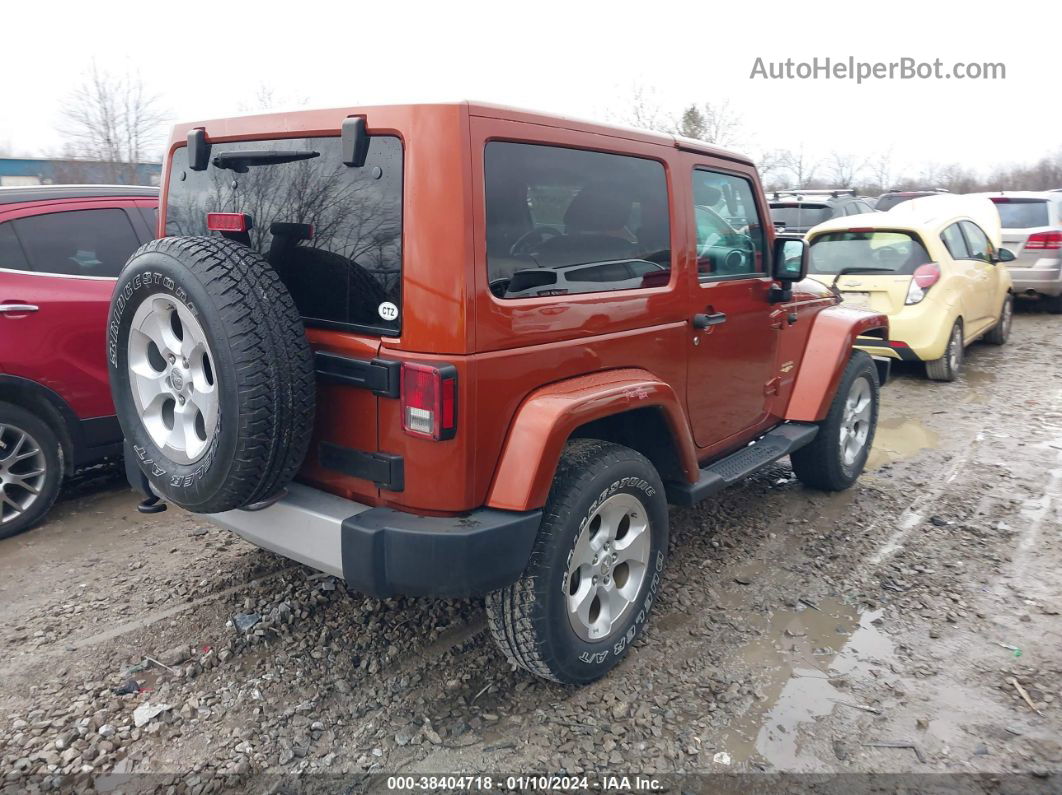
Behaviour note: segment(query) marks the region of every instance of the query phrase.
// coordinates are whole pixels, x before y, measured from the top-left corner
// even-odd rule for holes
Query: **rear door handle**
[[[0,313],[21,313],[36,312],[40,308],[36,305],[28,304],[20,304],[12,303],[10,304],[0,304]]]
[[[727,321],[727,314],[720,312],[708,314],[695,314],[692,319],[692,324],[695,329],[703,329],[707,327],[724,323]]]

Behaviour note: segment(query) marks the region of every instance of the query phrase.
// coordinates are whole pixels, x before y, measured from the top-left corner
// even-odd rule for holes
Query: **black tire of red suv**
[[[811,443],[793,452],[789,457],[795,473],[801,482],[810,487],[827,491],[842,491],[853,485],[863,470],[874,441],[879,407],[879,385],[877,369],[871,357],[863,351],[854,350],[845,368],[826,417],[819,425],[819,430]],[[868,432],[862,447],[851,461],[846,462],[843,448],[842,431],[846,423],[846,405],[857,382],[864,382],[870,398]]]
[[[661,480],[653,465],[638,452],[612,443],[590,439],[577,439],[568,444],[558,466],[529,564],[522,577],[513,584],[486,596],[488,624],[495,640],[510,662],[540,677],[567,684],[584,684],[598,679],[620,662],[644,627],[659,592],[668,546],[668,507]],[[569,568],[582,532],[605,500],[617,495],[630,495],[646,516],[649,548],[642,582],[618,626],[600,639],[586,640],[578,635],[568,614]],[[612,573],[617,582],[619,566]]]
[[[170,237],[149,242],[135,252],[120,274],[111,303],[108,333],[108,359],[112,392],[120,425],[152,487],[164,498],[192,512],[213,513],[244,507],[274,497],[294,476],[305,457],[314,423],[315,383],[313,359],[303,323],[292,298],[275,271],[262,256],[238,242],[212,237]],[[132,395],[128,363],[130,327],[137,308],[148,298],[160,294],[181,303],[194,315],[206,337],[213,359],[212,374],[218,389],[218,420],[201,456],[189,464],[167,457],[147,431]]]
[[[32,528],[47,514],[58,496],[64,475],[63,451],[57,435],[48,424],[36,415],[20,406],[0,401],[0,468],[0,519],[7,517],[7,521],[0,521],[0,538],[8,538]],[[29,480],[25,475],[44,469],[42,474]],[[27,504],[24,511],[16,511],[12,503]],[[26,440],[19,446],[18,440],[24,436],[35,446],[28,448]],[[18,484],[24,483],[39,492],[35,495]],[[40,455],[29,455],[35,448]]]

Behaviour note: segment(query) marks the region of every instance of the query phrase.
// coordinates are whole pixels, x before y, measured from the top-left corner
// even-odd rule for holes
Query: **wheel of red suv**
[[[48,425],[35,415],[19,406],[0,401],[0,538],[7,538],[31,528],[43,518],[57,498],[63,477],[62,451],[57,436]]]
[[[985,334],[984,339],[987,343],[995,345],[1002,345],[1006,343],[1009,337],[1013,315],[1013,297],[1008,294],[1005,298],[1000,313],[999,319],[997,323],[989,332]]]
[[[193,512],[212,513],[243,507],[272,498],[291,480],[305,456],[313,423],[315,396],[313,360],[301,319],[292,298],[267,260],[247,247],[225,239],[206,237],[173,237],[150,242],[135,252],[121,273],[111,302],[108,349],[112,393],[121,426],[153,488],[164,498]]]
[[[926,368],[927,376],[932,380],[946,382],[954,381],[958,376],[961,370],[964,358],[964,349],[963,328],[961,320],[956,320],[952,328],[944,355],[938,359],[926,362]]]
[[[863,471],[874,439],[879,408],[879,386],[876,368],[870,356],[864,352],[855,350],[846,367],[826,417],[812,442],[791,454],[790,458],[795,474],[806,486],[829,491],[839,491],[849,488]]]
[[[662,483],[653,465],[637,451],[604,441],[583,439],[569,443],[560,461],[528,567],[519,581],[487,596],[487,614],[492,635],[510,661],[539,676],[567,684],[587,683],[604,675],[623,658],[642,629],[658,593],[667,552],[668,514]]]

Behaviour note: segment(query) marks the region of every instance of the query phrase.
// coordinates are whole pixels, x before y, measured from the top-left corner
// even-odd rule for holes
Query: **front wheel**
[[[790,455],[795,474],[806,486],[829,491],[839,491],[849,488],[863,471],[875,435],[879,402],[879,385],[876,366],[868,354],[858,350],[853,353],[843,374],[830,408],[813,441]]]
[[[961,370],[964,358],[964,348],[963,329],[961,320],[956,320],[952,328],[944,354],[941,358],[926,362],[926,370],[928,378],[935,381],[950,382],[956,380]]]
[[[995,326],[985,335],[984,339],[987,343],[995,345],[1002,345],[1006,343],[1009,337],[1013,316],[1013,297],[1008,294],[1005,298],[1001,309],[999,318]]]
[[[579,439],[569,443],[560,461],[528,567],[519,581],[486,597],[487,617],[493,637],[511,662],[543,678],[569,684],[586,684],[604,675],[623,658],[646,622],[659,590],[668,544],[667,504],[659,474],[645,457],[631,449],[599,440]]]

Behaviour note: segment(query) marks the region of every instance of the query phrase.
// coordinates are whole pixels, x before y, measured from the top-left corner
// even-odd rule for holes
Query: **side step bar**
[[[754,442],[702,468],[699,479],[693,484],[668,482],[665,489],[670,503],[681,506],[691,506],[750,475],[811,442],[818,431],[818,425],[813,423],[788,422],[775,428]]]

